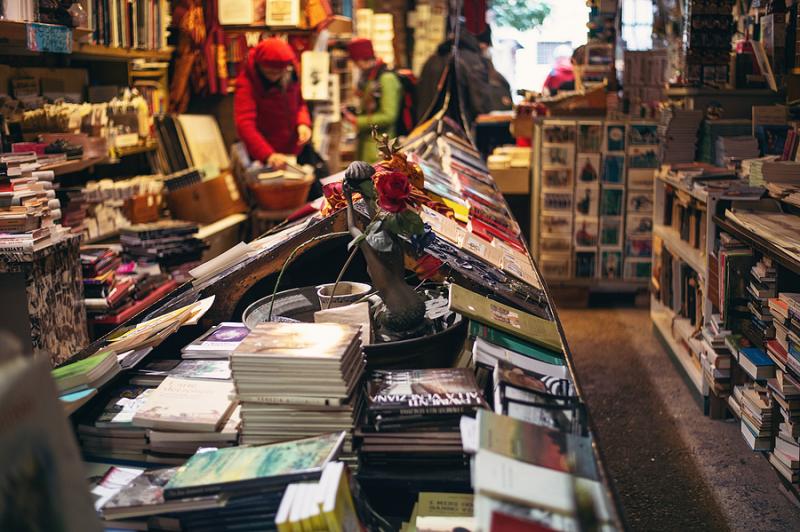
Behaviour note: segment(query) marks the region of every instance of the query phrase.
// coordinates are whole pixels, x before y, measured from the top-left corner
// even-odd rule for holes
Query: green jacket
[[[361,101],[361,114],[357,117],[356,124],[358,135],[357,159],[371,163],[376,162],[378,158],[378,151],[377,146],[371,135],[372,125],[376,125],[380,133],[387,133],[391,138],[396,135],[395,126],[400,110],[401,100],[403,96],[403,90],[401,82],[393,72],[385,71],[376,80],[368,82],[362,94]],[[380,96],[379,101],[373,103],[374,85],[377,81],[380,85]],[[375,108],[374,112],[366,115],[364,109]]]

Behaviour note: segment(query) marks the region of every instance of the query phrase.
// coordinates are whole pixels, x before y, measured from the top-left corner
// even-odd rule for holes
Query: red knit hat
[[[256,64],[269,68],[281,68],[296,64],[296,57],[294,51],[288,43],[278,38],[272,37],[259,42],[254,51],[254,59]]]
[[[354,38],[348,45],[348,50],[350,57],[353,61],[374,59],[375,57],[373,46],[371,40],[364,38]]]

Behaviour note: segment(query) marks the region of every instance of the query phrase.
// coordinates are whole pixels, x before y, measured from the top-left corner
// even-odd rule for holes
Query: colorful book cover
[[[369,409],[376,414],[420,414],[459,413],[468,412],[485,405],[482,394],[475,380],[474,372],[466,368],[454,368],[450,369],[398,370],[390,371],[378,370],[373,372],[367,386]]]
[[[268,485],[275,482],[288,482],[305,478],[318,478],[324,466],[335,457],[343,444],[345,432],[338,432],[305,439],[260,446],[226,448],[194,455],[181,467],[165,487],[165,498],[171,499],[189,496],[218,493],[227,489],[243,488],[249,485]]]
[[[358,327],[332,323],[284,323],[270,322],[258,324],[236,349],[232,355],[233,358],[285,358],[328,359],[339,360],[347,353],[355,338],[361,334]]]
[[[206,432],[215,432],[228,417],[235,404],[231,398],[234,394],[233,383],[225,381],[213,381],[167,377],[147,399],[134,415],[133,420],[134,425],[147,428],[182,430],[192,430]]]

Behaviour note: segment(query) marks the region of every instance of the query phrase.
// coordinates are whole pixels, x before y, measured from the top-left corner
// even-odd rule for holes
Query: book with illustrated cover
[[[554,376],[517,367],[503,359],[497,359],[494,371],[494,385],[497,396],[515,400],[536,402],[542,397],[563,400],[571,400],[575,398],[575,391],[571,381],[567,378]]]
[[[177,468],[167,468],[146,471],[139,475],[103,505],[101,511],[104,517],[109,520],[133,518],[174,512],[189,511],[223,507],[227,498],[218,495],[169,501],[165,501],[163,493],[164,487],[174,477]]]
[[[51,371],[52,376],[55,380],[58,390],[63,394],[99,386],[106,382],[121,370],[115,354],[110,351],[103,351],[78,361],[67,364]]]
[[[403,415],[454,414],[471,412],[476,408],[485,406],[482,394],[476,383],[473,372],[465,368],[453,368],[451,369],[399,370],[390,371],[378,370],[373,372],[367,386],[369,412],[371,416]]]
[[[360,338],[360,331],[358,327],[333,323],[286,323],[270,322],[258,324],[235,350],[232,357],[235,361],[244,360],[291,360],[302,359],[328,361],[339,361],[348,353],[356,338]]]
[[[134,425],[145,428],[206,432],[215,432],[226,421],[236,403],[230,398],[235,394],[232,382],[168,377],[149,396],[133,417]]]
[[[450,284],[450,309],[463,315],[470,319],[504,331],[518,337],[558,352],[562,351],[561,339],[555,322],[543,319],[523,311],[519,310],[466,289],[456,284]]]
[[[227,448],[193,455],[178,471],[165,487],[164,494],[166,499],[172,499],[259,488],[283,487],[290,482],[302,480],[319,478],[325,465],[336,457],[344,442],[345,432],[326,434],[310,438],[260,446]]]
[[[143,403],[148,394],[153,388],[135,385],[128,385],[119,389],[107,403],[105,407],[98,417],[94,420],[94,426],[100,428],[104,427],[109,428],[115,427],[124,428],[132,427],[132,420],[133,416],[137,410]]]
[[[244,324],[233,322],[224,322],[219,325],[214,327],[197,339],[183,348],[181,352],[183,358],[227,358],[241,343],[251,331]]]

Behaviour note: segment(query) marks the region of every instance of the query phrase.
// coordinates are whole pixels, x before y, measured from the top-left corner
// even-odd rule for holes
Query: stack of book
[[[52,171],[36,171],[38,166],[34,163],[11,166],[5,163],[0,163],[0,252],[30,252],[44,247],[61,236],[65,231],[57,222],[61,218],[60,203],[56,198],[52,183],[54,176]]]
[[[407,491],[458,491],[469,486],[468,464],[465,459],[459,430],[462,415],[474,416],[477,409],[487,405],[471,370],[460,368],[444,369],[373,371],[367,384],[367,404],[360,427],[356,433],[359,441],[359,478],[363,485],[373,486],[375,493],[392,493],[388,486],[412,486]],[[385,508],[388,501],[376,496],[377,507]],[[376,489],[382,485],[386,490]]]
[[[701,355],[701,363],[703,370],[704,378],[717,397],[729,397],[731,390],[731,369],[733,356],[725,340],[732,332],[723,328],[719,314],[713,314],[709,323],[701,328],[703,351]]]
[[[661,119],[658,129],[661,150],[660,159],[662,164],[681,163],[689,163],[695,161],[695,156],[698,130],[705,114],[702,110],[692,110],[672,108],[668,108],[661,113]]]
[[[124,254],[134,260],[142,262],[157,263],[164,269],[169,269],[189,263],[200,261],[205,244],[194,236],[198,228],[194,223],[171,220],[164,220],[150,224],[141,224],[122,229],[120,238]]]
[[[338,454],[344,435],[334,433],[307,439],[263,446],[227,448],[196,454],[180,467],[147,471],[138,476],[101,506],[101,514],[108,521],[125,519],[129,526],[135,523],[152,524],[153,517],[167,515],[173,519],[172,529],[189,530],[230,530],[257,531],[274,529],[276,515],[286,487],[293,482],[319,480],[325,468]]]
[[[760,154],[757,140],[751,136],[737,136],[733,137],[723,136],[716,139],[716,158],[715,165],[722,167],[728,167],[735,165],[743,160],[757,158]]]
[[[751,315],[750,326],[745,329],[747,335],[756,346],[763,347],[767,341],[774,338],[775,332],[772,315],[769,305],[769,299],[777,297],[777,284],[776,271],[769,257],[763,256],[750,270],[751,277],[747,289],[749,300],[748,305]]]
[[[755,451],[770,451],[773,447],[774,427],[775,419],[773,407],[766,387],[757,383],[734,386],[732,397],[734,401],[729,400],[729,405],[737,404],[732,407],[734,411],[741,419],[741,432],[750,448]]]
[[[201,336],[186,346],[181,351],[181,357],[184,359],[229,359],[234,350],[238,347],[250,331],[243,323],[235,322],[224,322],[214,326]]]
[[[346,433],[345,455],[352,454],[352,436],[361,396],[359,384],[365,365],[359,327],[330,323],[270,323],[258,324],[246,337],[231,355],[231,368],[238,398],[242,405],[242,444],[260,444],[304,437],[332,431]]]
[[[587,525],[595,530],[612,521],[611,504],[600,480],[592,452],[591,438],[559,431],[481,410],[477,416],[477,443],[472,461],[476,529],[481,530],[497,530],[497,521],[512,517],[515,525],[508,530],[574,530]]]
[[[90,389],[97,389],[115,377],[121,370],[117,357],[112,351],[103,351],[80,360],[62,366],[51,371],[52,375],[59,393],[63,396]]]
[[[164,359],[150,362],[132,372],[130,382],[136,384],[155,387],[162,383],[168,376],[183,378],[222,381],[231,380],[230,366],[228,360],[217,360],[195,359],[190,360]]]
[[[113,313],[129,302],[136,286],[134,278],[117,276],[117,270],[121,263],[118,253],[114,249],[107,247],[99,248],[82,248],[80,256],[83,274],[84,300],[88,314],[92,315]]]
[[[279,532],[290,532],[294,530],[335,531],[345,530],[354,531],[363,529],[356,511],[350,484],[350,475],[345,464],[341,462],[330,462],[324,467],[319,481],[313,481],[293,483],[288,485],[281,500],[275,519],[275,524]]]

